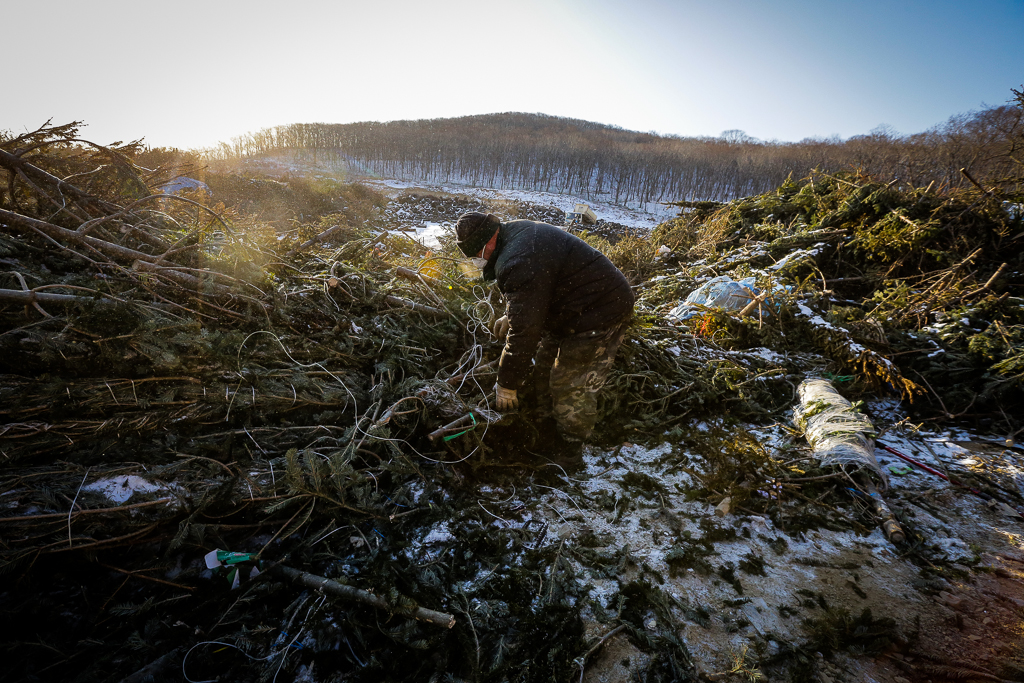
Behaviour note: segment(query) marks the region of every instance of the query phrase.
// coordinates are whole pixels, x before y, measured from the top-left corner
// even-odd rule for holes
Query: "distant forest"
[[[667,201],[728,200],[772,190],[791,176],[801,179],[815,170],[829,172],[856,168],[883,179],[897,179],[904,185],[954,188],[972,180],[1019,193],[1022,189],[1021,169],[1024,164],[1024,91],[1015,91],[1012,103],[957,115],[925,132],[902,135],[884,127],[845,140],[810,138],[795,143],[757,140],[735,129],[715,138],[666,136],[625,130],[611,126],[538,114],[510,113],[427,120],[343,124],[311,123],[280,126],[246,134],[202,153],[209,161],[257,158],[289,151],[320,162],[343,162],[362,172],[403,179],[454,182],[504,189],[522,189],[607,197],[617,203],[642,204]]]

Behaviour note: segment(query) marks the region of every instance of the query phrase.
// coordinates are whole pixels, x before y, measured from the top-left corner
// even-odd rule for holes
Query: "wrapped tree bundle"
[[[846,399],[838,393],[827,379],[812,378],[803,381],[798,388],[799,405],[794,409],[794,421],[803,431],[821,465],[863,470],[875,476],[887,487],[887,480],[874,455],[874,428],[869,418],[858,410]]]
[[[835,466],[858,476],[850,478],[858,492],[869,499],[886,537],[896,544],[905,542],[905,535],[899,523],[872,481],[872,474],[887,488],[888,482],[874,455],[874,427],[869,419],[836,391],[829,381],[819,378],[803,380],[798,389],[799,404],[794,410],[794,418],[797,425],[802,428],[809,443],[822,466]]]

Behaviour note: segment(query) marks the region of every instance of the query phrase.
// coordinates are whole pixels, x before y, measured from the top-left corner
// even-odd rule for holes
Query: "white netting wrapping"
[[[799,404],[794,410],[794,422],[801,427],[817,458],[823,466],[850,466],[866,468],[880,479],[885,487],[888,482],[874,455],[874,428],[868,417],[854,408],[851,403],[839,394],[827,379],[814,378],[805,380],[798,387]]]

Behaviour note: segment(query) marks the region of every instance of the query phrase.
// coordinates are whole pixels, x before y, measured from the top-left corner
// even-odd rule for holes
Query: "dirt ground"
[[[862,531],[837,531],[824,528],[794,532],[775,527],[770,519],[738,510],[718,517],[712,504],[685,500],[690,475],[666,465],[687,457],[696,473],[700,459],[667,442],[654,450],[630,444],[614,451],[591,449],[585,453],[585,469],[569,477],[570,486],[549,493],[534,511],[553,529],[553,543],[594,536],[605,549],[626,548],[634,562],[616,579],[592,572],[588,577],[594,604],[613,610],[602,599],[629,577],[653,576],[674,602],[672,625],[660,624],[653,613],[645,623],[652,632],[669,626],[685,644],[698,671],[714,680],[756,680],[759,673],[775,680],[780,673],[769,664],[763,670],[757,666],[809,635],[806,620],[822,615],[823,608],[844,609],[855,616],[868,609],[875,620],[891,619],[896,641],[879,653],[858,656],[855,644],[837,641],[829,653],[814,653],[813,673],[822,683],[864,681],[877,682],[1020,679],[1024,657],[1021,638],[1024,601],[1024,559],[1021,518],[1016,512],[984,501],[919,469],[903,470],[899,459],[879,449],[876,454],[883,468],[893,465],[886,499],[903,522],[908,542],[893,545],[878,528]],[[953,462],[962,467],[980,466],[982,460],[959,443],[984,448],[1007,467],[1016,468],[1020,451],[990,447],[979,437],[919,432],[901,437],[890,435],[885,443],[934,467]],[[603,641],[586,661],[582,680],[593,683],[631,680],[650,660],[620,632]],[[593,501],[605,496],[628,495],[621,482],[629,472],[657,475],[666,488],[648,499],[633,496],[629,513],[616,520],[616,513],[594,508]],[[671,549],[682,533],[693,539],[718,530],[734,537],[713,542],[705,570],[673,567]],[[686,617],[682,606],[702,606],[708,617],[703,626]],[[613,630],[596,619],[589,622],[587,638],[599,639]],[[781,438],[781,431],[760,431],[761,438]],[[690,426],[695,432],[708,427],[702,423]],[[928,453],[926,443],[941,461]]]

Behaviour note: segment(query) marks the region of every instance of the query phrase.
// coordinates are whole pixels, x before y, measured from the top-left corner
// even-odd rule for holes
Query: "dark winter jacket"
[[[549,224],[524,220],[517,220],[501,225],[495,251],[484,271],[485,279],[495,279],[508,304],[509,333],[499,366],[498,383],[505,388],[520,389],[525,381],[541,337],[546,333],[559,337],[607,328],[620,322],[632,312],[634,296],[624,275],[602,254],[577,237]]]

